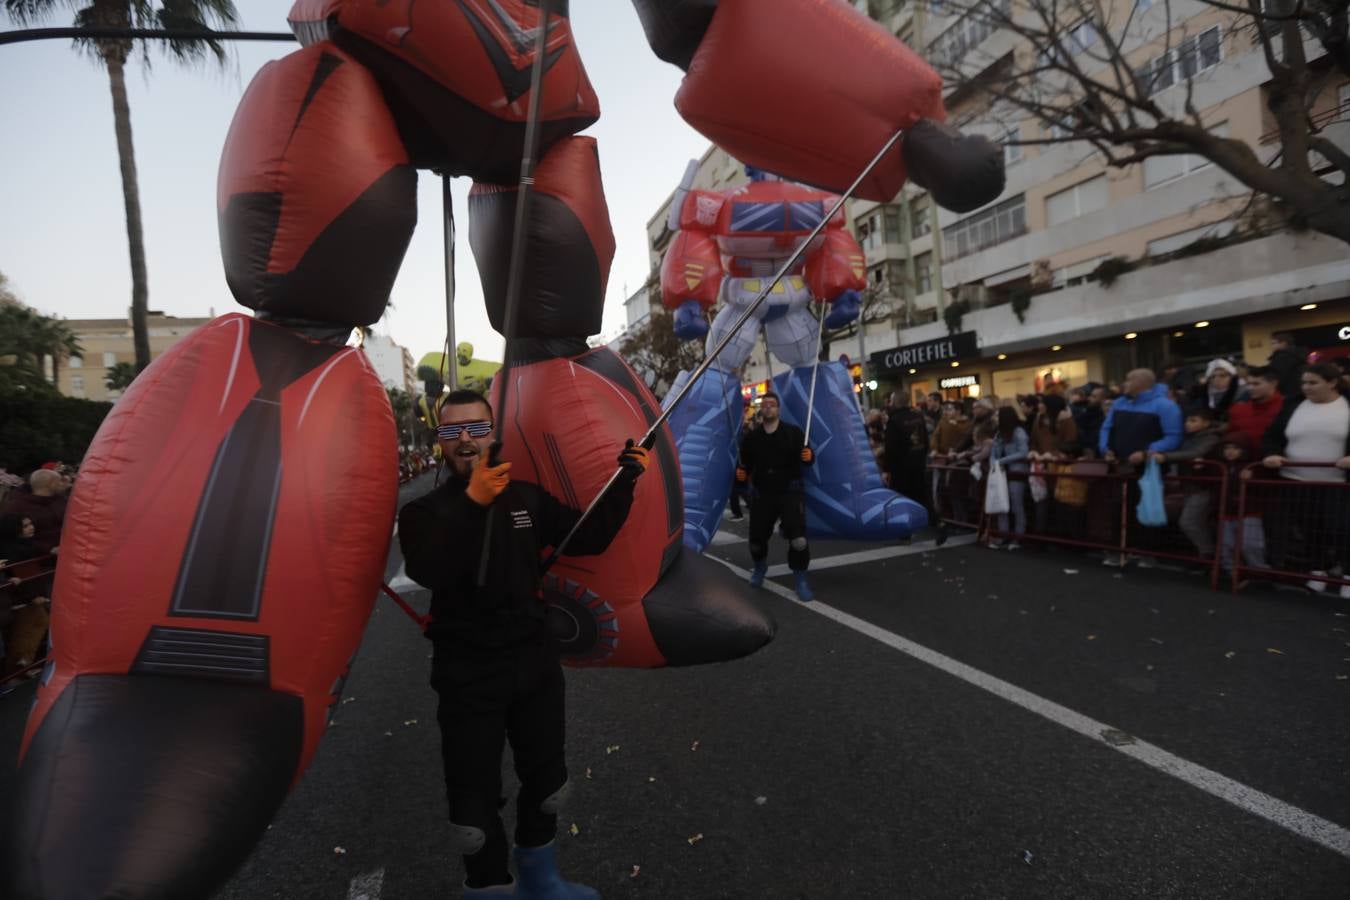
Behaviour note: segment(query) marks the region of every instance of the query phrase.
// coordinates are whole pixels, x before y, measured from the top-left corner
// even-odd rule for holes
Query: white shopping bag
[[[1002,467],[998,462],[994,461],[991,466],[988,477],[985,499],[985,513],[990,515],[1005,514],[1010,511],[1010,504],[1006,476]]]

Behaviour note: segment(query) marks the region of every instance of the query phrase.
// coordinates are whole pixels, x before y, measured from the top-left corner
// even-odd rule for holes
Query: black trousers
[[[781,520],[783,533],[789,542],[788,560],[790,569],[795,572],[803,572],[808,569],[810,558],[809,548],[806,544],[806,529],[804,495],[797,490],[758,492],[750,500],[749,546],[752,560],[757,563],[765,559],[768,551],[768,541],[772,536],[776,524]],[[794,547],[793,543],[799,543],[801,547]]]
[[[521,788],[517,800],[516,843],[521,846],[542,846],[556,837],[557,816],[541,808],[567,781],[564,753],[565,725],[565,687],[556,641],[546,633],[524,644],[493,651],[447,642],[436,642],[431,683],[439,696],[438,711],[450,822],[483,830],[487,840],[480,851],[464,857],[468,885],[478,887],[509,882],[508,847],[499,811],[502,793],[501,772],[504,743],[509,739]]]

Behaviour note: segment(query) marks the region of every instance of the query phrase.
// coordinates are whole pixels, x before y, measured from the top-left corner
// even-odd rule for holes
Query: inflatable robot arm
[[[841,216],[838,221],[832,221],[827,228],[822,245],[808,256],[805,266],[805,276],[809,289],[818,302],[829,302],[832,306],[825,320],[826,327],[832,329],[841,327],[857,319],[861,309],[861,291],[867,287],[865,261],[862,249],[854,238],[843,226]]]
[[[691,125],[738,160],[795,181],[843,191],[897,128],[906,128],[905,138],[860,186],[857,197],[890,203],[908,177],[931,193],[938,204],[955,212],[971,211],[996,200],[1005,187],[1002,148],[982,136],[964,135],[945,125],[941,78],[930,66],[892,34],[849,4],[802,0],[634,0],[649,43],[658,56],[688,73],[676,98],[676,108]],[[763,91],[764,72],[774,72],[775,91]]]
[[[661,288],[663,305],[674,313],[674,332],[683,340],[702,339],[710,330],[705,311],[716,303],[724,275],[720,253],[714,235],[724,201],[722,196],[713,192],[693,190],[692,185],[698,166],[697,161],[691,161],[672,202],[667,227],[674,235],[661,267]]]

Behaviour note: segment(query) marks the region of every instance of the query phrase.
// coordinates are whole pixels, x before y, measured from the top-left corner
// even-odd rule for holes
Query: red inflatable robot
[[[289,19],[304,48],[262,68],[243,98],[224,151],[217,194],[225,271],[233,295],[256,316],[229,315],[202,328],[146,369],[108,417],[88,455],[69,510],[54,599],[53,652],[25,736],[13,833],[5,840],[5,897],[63,900],[208,897],[242,861],[314,753],[377,593],[396,507],[396,435],[383,388],[360,352],[342,346],[349,331],[381,316],[415,223],[416,169],[474,177],[471,235],[494,325],[501,329],[514,188],[523,145],[534,37],[548,28],[541,103],[544,154],[530,227],[529,265],[513,350],[514,419],[504,452],[519,475],[583,506],[608,476],[614,448],[652,422],[658,405],[618,356],[585,345],[599,327],[612,246],[594,141],[572,137],[600,114],[562,4],[546,24],[532,0],[298,0]],[[941,118],[937,78],[886,32],[837,0],[638,0],[653,47],[690,69],[678,106],[686,117],[749,163],[836,190],[856,174],[894,129]],[[681,551],[681,486],[672,441],[665,431],[653,453],[655,475],[642,479],[629,525],[598,565],[556,567],[549,594],[575,630],[569,649],[581,661],[638,666],[699,663],[745,655],[771,639],[773,626],[718,566]],[[864,195],[886,200],[917,169],[908,149],[881,166]],[[783,40],[810,51],[781,63]],[[792,117],[777,114],[778,96],[791,97]],[[759,26],[772,15],[773,39]]]

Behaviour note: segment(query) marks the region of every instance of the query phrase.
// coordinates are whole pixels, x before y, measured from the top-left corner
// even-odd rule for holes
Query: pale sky
[[[122,196],[107,74],[63,40],[0,46],[0,234],[0,268],[23,301],[45,313],[71,318],[116,318],[130,306],[130,277]],[[186,318],[241,310],[225,284],[219,252],[215,202],[217,168],[225,136],[241,95],[260,65],[298,49],[298,44],[232,43],[230,68],[182,69],[155,51],[149,75],[138,60],[128,68],[128,85],[146,239],[150,308]],[[606,193],[617,245],[605,307],[604,332],[622,328],[624,289],[636,290],[649,274],[645,223],[677,184],[688,160],[702,155],[708,143],[679,118],[672,101],[683,73],[652,55],[629,0],[582,0],[571,3],[573,31],[602,108],[602,119],[586,133],[598,138]],[[419,192],[419,224],[392,295],[394,307],[377,326],[419,357],[442,346],[445,330],[440,178],[422,171]],[[500,359],[502,341],[488,323],[467,237],[467,179],[456,179],[458,339],[473,341],[478,357]],[[285,31],[285,0],[236,0],[242,30]],[[69,25],[70,12],[63,9],[48,25]],[[0,31],[15,27],[0,16]]]

